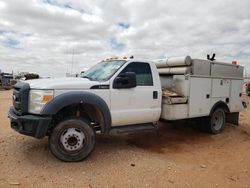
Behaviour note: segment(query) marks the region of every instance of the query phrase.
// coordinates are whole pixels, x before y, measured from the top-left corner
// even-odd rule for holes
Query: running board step
[[[151,124],[153,123],[149,123],[147,124],[137,124],[133,125],[119,126],[112,128],[111,129],[109,133],[111,134],[115,134],[130,133],[144,131],[149,131],[156,130],[158,129],[157,125]]]

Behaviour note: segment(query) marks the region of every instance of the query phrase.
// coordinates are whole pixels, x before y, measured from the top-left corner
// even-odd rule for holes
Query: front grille
[[[29,92],[30,88],[28,83],[20,82],[19,82],[14,86],[13,97],[13,105],[16,112],[17,113],[20,115],[24,114],[28,112],[28,104]]]

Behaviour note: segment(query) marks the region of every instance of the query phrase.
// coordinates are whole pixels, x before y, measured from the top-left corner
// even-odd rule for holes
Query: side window
[[[152,86],[153,84],[153,80],[150,65],[147,63],[135,62],[128,64],[126,68],[120,73],[130,72],[134,72],[136,75],[136,81],[138,86]]]

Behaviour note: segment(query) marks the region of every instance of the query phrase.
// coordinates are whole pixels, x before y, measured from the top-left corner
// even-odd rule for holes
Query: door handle
[[[153,99],[158,99],[158,91],[153,91]]]

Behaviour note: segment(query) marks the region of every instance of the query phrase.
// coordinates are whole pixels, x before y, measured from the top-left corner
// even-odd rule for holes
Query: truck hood
[[[104,84],[103,82],[93,81],[88,80],[90,79],[84,78],[57,78],[55,79],[51,78],[49,79],[39,79],[26,81],[30,86],[31,89],[75,89],[88,89],[92,86],[97,85]]]

